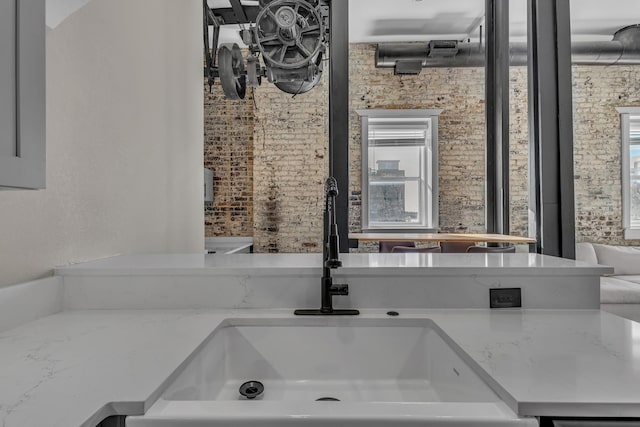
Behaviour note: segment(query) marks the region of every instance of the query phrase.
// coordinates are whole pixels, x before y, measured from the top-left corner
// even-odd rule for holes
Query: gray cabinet
[[[45,162],[46,158],[45,135],[45,0],[0,0],[0,189],[41,189],[45,187]]]

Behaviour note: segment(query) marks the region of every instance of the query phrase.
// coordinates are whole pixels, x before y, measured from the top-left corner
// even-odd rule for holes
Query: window
[[[362,121],[362,231],[397,231],[436,232],[438,227],[438,175],[437,170],[438,160],[437,139],[438,117],[442,110],[359,110]]]
[[[622,147],[622,189],[624,233],[626,239],[640,239],[640,107],[617,108],[621,115]]]

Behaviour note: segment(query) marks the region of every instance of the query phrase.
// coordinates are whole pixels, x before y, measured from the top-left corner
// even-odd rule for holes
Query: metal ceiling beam
[[[486,209],[486,228],[488,233],[510,234],[509,177],[509,71],[510,64],[509,49],[509,0],[485,0],[486,18],[486,83],[485,87],[487,136],[486,147]]]
[[[247,24],[255,22],[255,21],[260,10],[259,6],[241,6],[244,15],[242,20],[238,18],[236,12],[233,8],[218,8],[212,9],[213,13],[218,17],[222,18],[225,24]]]
[[[238,22],[247,22],[248,20],[247,16],[242,5],[241,6],[240,0],[230,0],[231,5],[235,15]]]
[[[340,252],[344,253],[349,252],[348,230],[349,232],[349,195],[350,191],[349,178],[349,7],[348,0],[331,0],[330,7],[329,85],[329,174],[337,180],[339,190],[339,194],[336,200],[336,211],[338,222],[338,230],[340,237]]]
[[[537,253],[575,259],[575,216],[574,193],[573,141],[571,52],[570,11],[569,0],[528,0],[529,14],[529,74],[530,178],[530,209],[535,210],[533,231],[538,242]]]

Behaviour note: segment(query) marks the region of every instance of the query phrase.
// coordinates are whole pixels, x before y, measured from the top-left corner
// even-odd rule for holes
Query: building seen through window
[[[360,112],[363,119],[363,229],[382,230],[408,230],[431,231],[437,229],[437,119],[440,110],[365,110]]]
[[[625,239],[640,239],[640,107],[619,107],[617,109],[620,114],[622,149],[622,191],[624,235]]]
[[[640,228],[640,115],[629,116],[629,145],[630,171],[629,175],[630,183],[630,224],[632,228]]]

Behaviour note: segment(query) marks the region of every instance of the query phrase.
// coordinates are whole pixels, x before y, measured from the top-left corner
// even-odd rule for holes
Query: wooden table
[[[515,236],[496,234],[482,234],[438,233],[349,233],[349,239],[360,241],[374,241],[378,242],[385,241],[427,242],[436,242],[434,243],[447,242],[501,243],[522,244],[528,244],[530,252],[535,252],[536,239]]]

